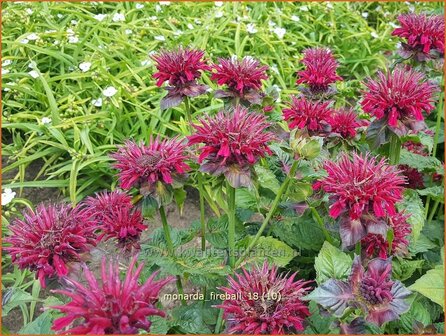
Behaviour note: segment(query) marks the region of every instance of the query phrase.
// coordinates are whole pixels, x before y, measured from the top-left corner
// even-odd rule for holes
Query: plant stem
[[[162,204],[159,209],[159,212],[161,219],[163,227],[164,235],[166,242],[168,250],[170,256],[174,257],[175,253],[174,248],[172,241],[170,232],[170,228],[167,221],[167,218],[164,207]],[[176,277],[176,284],[178,291],[182,298],[184,296],[184,292],[181,280],[181,278],[178,274]],[[183,298],[181,301],[182,305],[186,305],[186,302]]]
[[[201,233],[201,247],[202,251],[205,251],[206,247],[206,228],[205,217],[204,196],[203,183],[202,179],[203,177],[202,175],[199,171],[197,175],[198,183],[199,195],[200,209],[200,213]]]
[[[236,207],[235,202],[235,188],[233,187],[227,182],[226,188],[227,192],[228,214],[228,236],[229,258],[229,266],[234,269],[235,263],[235,225],[236,221],[235,214]]]
[[[438,205],[439,205],[439,201],[437,199],[434,204],[430,213],[429,217],[427,221],[427,224],[429,224],[432,220],[434,216],[437,211]]]
[[[395,165],[399,163],[400,158],[401,142],[398,136],[397,135],[392,133],[390,137],[389,152],[389,160],[390,164]]]
[[[188,121],[189,125],[189,130],[191,130],[192,126],[192,120],[191,107],[189,99],[189,97],[185,97],[184,101],[185,105],[185,111],[186,117]]]
[[[319,225],[323,232],[326,240],[332,245],[334,245],[334,243],[333,239],[330,234],[326,228],[322,219],[319,214],[314,207],[312,207],[310,208],[314,218]]]
[[[279,204],[283,194],[287,191],[289,183],[294,177],[296,173],[298,166],[298,162],[296,159],[293,163],[288,175],[282,184],[275,198],[271,207],[260,228],[256,235],[242,255],[235,264],[235,267],[238,267],[243,260],[249,253],[256,244],[275,212]]]
[[[214,333],[217,334],[219,334],[223,323],[223,309],[220,309],[216,325]]]

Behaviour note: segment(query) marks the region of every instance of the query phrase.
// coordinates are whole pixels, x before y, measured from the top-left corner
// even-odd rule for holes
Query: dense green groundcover
[[[37,195],[49,189],[61,191],[64,200],[74,205],[102,190],[115,190],[119,185],[110,155],[127,139],[149,142],[154,136],[183,138],[191,133],[183,105],[161,111],[160,102],[165,93],[152,77],[156,70],[151,54],[184,46],[203,50],[209,63],[218,62],[218,57],[251,56],[269,67],[263,89],[273,97],[267,119],[283,131],[289,131],[281,111],[289,104],[290,96],[299,94],[295,72],[303,69],[301,61],[304,49],[321,46],[330,48],[339,63],[338,73],[344,80],[337,82],[333,108],[352,108],[364,121],[371,118],[361,108],[360,102],[365,79],[398,63],[397,48],[402,39],[390,35],[398,25],[397,15],[409,12],[443,14],[443,3],[313,2],[229,2],[225,3],[125,2],[35,2],[2,2],[2,9],[2,237],[10,234],[9,226],[25,207],[35,208],[37,201],[56,202]],[[231,188],[223,184],[221,179],[195,172],[198,164],[190,163],[193,171],[185,183],[187,194],[176,191],[171,196],[182,211],[186,197],[195,200],[192,189],[200,190],[203,213],[191,218],[184,229],[172,224],[171,233],[174,248],[185,253],[174,256],[162,229],[152,230],[149,219],[149,231],[141,244],[140,260],[146,262],[141,281],[160,268],[162,277],[173,275],[181,278],[186,292],[217,293],[234,271],[226,263],[226,251],[233,241],[241,252],[249,246],[265,218],[271,213],[270,222],[255,246],[253,257],[243,260],[244,267],[267,259],[285,273],[298,271],[298,279],[312,280],[313,289],[331,278],[346,280],[350,272],[355,252],[361,252],[361,245],[342,250],[336,221],[328,215],[328,194],[317,198],[311,184],[326,175],[322,168],[323,160],[336,160],[339,152],[356,150],[385,156],[393,150],[387,144],[375,149],[361,132],[357,141],[320,147],[323,138],[305,139],[287,146],[271,145],[275,156],[261,159],[255,167],[256,189],[240,188],[234,191],[236,209],[231,209]],[[409,255],[392,259],[392,279],[400,281],[413,292],[409,298],[410,309],[397,320],[378,326],[366,322],[363,329],[368,333],[399,333],[444,332],[444,249],[443,126],[443,94],[435,95],[435,110],[424,120],[434,135],[412,135],[401,140],[424,144],[428,150],[428,156],[416,155],[402,148],[400,163],[424,173],[424,186],[407,190],[397,208],[410,214]],[[41,288],[32,270],[19,270],[4,250],[2,254],[3,333],[50,333],[53,320],[62,315],[56,310],[42,308],[68,302],[66,297]],[[212,333],[225,330],[216,307],[220,300],[208,296],[208,300],[189,300],[187,307],[177,301],[166,308],[166,319],[154,316],[150,333]],[[217,87],[207,72],[199,79],[212,90],[190,100],[193,121],[225,108],[223,100],[212,96]],[[309,303],[310,317],[306,320],[304,333],[339,333],[339,320],[316,304],[316,300]],[[302,158],[296,177],[275,205],[275,196],[283,193],[282,186],[290,182],[280,163],[290,161],[288,150],[294,150]],[[442,65],[427,62],[418,69],[443,89]],[[152,199],[141,200],[144,217],[151,217],[156,210]],[[204,232],[207,252],[197,253]],[[227,235],[231,222],[236,224],[235,238]],[[349,312],[340,323],[350,322],[357,312]],[[108,247],[103,252],[110,255],[121,253]],[[302,203],[306,204],[302,213],[295,211]],[[90,260],[98,268],[98,256]],[[56,281],[49,285],[50,290],[59,286]],[[141,196],[133,192],[134,202]]]

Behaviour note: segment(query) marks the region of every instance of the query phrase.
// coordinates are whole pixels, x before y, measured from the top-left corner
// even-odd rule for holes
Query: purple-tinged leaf
[[[353,246],[364,237],[365,237],[367,233],[366,228],[363,224],[360,219],[356,220],[352,220],[349,216],[344,216],[346,217],[341,218],[339,222],[340,226],[340,234],[342,242],[342,249],[348,248]]]

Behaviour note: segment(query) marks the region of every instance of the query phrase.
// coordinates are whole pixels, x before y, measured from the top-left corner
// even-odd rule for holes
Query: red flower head
[[[329,122],[331,126],[331,132],[339,135],[344,138],[354,138],[356,135],[356,129],[361,126],[361,122],[359,121],[356,113],[352,110],[337,110],[329,117]]]
[[[302,63],[306,66],[305,70],[298,72],[298,79],[296,84],[308,84],[311,93],[314,94],[324,93],[328,91],[330,84],[343,79],[335,73],[338,66],[337,62],[334,58],[330,49],[326,48],[312,48],[304,50],[304,56]]]
[[[398,214],[385,218],[388,224],[388,228],[393,230],[393,239],[390,251],[387,237],[379,234],[371,233],[367,234],[361,241],[361,245],[365,250],[366,255],[369,257],[374,257],[387,258],[390,252],[390,255],[404,256],[408,252],[407,248],[409,243],[406,238],[411,232],[411,227],[407,220],[410,216],[403,213],[396,213]]]
[[[332,194],[330,198],[332,202],[330,209],[330,216],[336,218],[346,212],[352,220],[359,219],[361,215],[374,212],[377,217],[384,217],[386,214],[391,215],[396,215],[395,207],[395,203],[402,199],[403,184],[405,183],[404,177],[400,175],[398,170],[393,166],[387,164],[385,158],[378,161],[375,158],[368,155],[359,155],[354,152],[352,160],[347,154],[343,154],[337,163],[327,161],[323,167],[327,170],[328,176],[320,182],[320,185],[325,192]]]
[[[255,113],[251,113],[246,109],[237,105],[233,111],[222,111],[213,117],[207,117],[200,120],[201,125],[193,125],[196,133],[188,137],[190,145],[201,143],[205,145],[200,149],[201,153],[198,159],[200,165],[206,158],[206,162],[201,166],[201,170],[216,175],[224,174],[233,187],[246,186],[250,184],[250,171],[249,167],[255,164],[259,158],[263,157],[268,154],[272,154],[267,143],[273,139],[273,134],[265,131],[270,125],[266,120],[266,116]]]
[[[424,14],[419,14],[411,13],[401,15],[398,17],[401,27],[395,29],[392,33],[392,35],[401,37],[406,39],[406,43],[403,44],[403,54],[408,56],[413,55],[420,61],[430,58],[432,49],[442,55],[444,54],[445,26],[444,17],[441,15],[436,15],[428,16]]]
[[[156,66],[159,71],[152,76],[157,80],[157,86],[161,86],[164,82],[168,82],[170,86],[166,88],[169,92],[167,96],[161,101],[162,109],[176,106],[180,104],[185,96],[194,97],[202,94],[206,91],[207,86],[198,84],[196,81],[201,75],[201,71],[211,70],[211,67],[202,60],[204,52],[200,50],[196,50],[179,48],[178,50],[172,51],[163,51],[158,54],[152,56],[152,58],[157,64]]]
[[[52,330],[60,331],[71,325],[74,320],[82,319],[76,325],[63,332],[77,335],[94,334],[136,334],[141,330],[150,332],[151,321],[147,318],[155,315],[164,317],[165,313],[156,307],[160,290],[167,284],[173,281],[173,277],[157,281],[153,281],[157,273],[152,274],[143,285],[138,285],[138,279],[144,264],[141,263],[134,272],[136,257],[131,260],[124,282],[120,280],[120,271],[117,263],[112,263],[107,266],[103,258],[102,263],[101,281],[100,285],[86,265],[83,266],[87,285],[82,284],[70,279],[65,279],[71,288],[64,290],[56,290],[52,292],[71,297],[72,301],[67,304],[53,307],[66,315],[53,321]]]
[[[437,89],[435,85],[424,80],[424,75],[409,68],[398,67],[392,72],[385,73],[379,72],[376,80],[369,79],[366,84],[368,91],[364,93],[361,104],[364,111],[374,116],[378,119],[385,119],[389,126],[396,128],[403,125],[410,129],[417,130],[416,123],[422,122],[424,119],[422,112],[430,113],[434,108],[433,103],[433,94]]]
[[[392,269],[392,264],[390,259],[374,259],[369,262],[367,272],[362,265],[360,257],[356,256],[353,262],[352,271],[348,281],[343,281],[335,279],[330,279],[317,288],[309,295],[305,299],[310,300],[314,300],[332,312],[334,316],[341,317],[344,313],[346,308],[350,307],[356,309],[360,308],[366,316],[365,320],[376,325],[380,326],[386,322],[392,321],[397,319],[411,307],[407,300],[411,293],[400,281],[394,281],[391,279]]]
[[[133,187],[139,187],[152,186],[159,182],[167,184],[173,184],[175,176],[180,176],[186,173],[190,168],[184,161],[187,157],[184,153],[186,146],[176,139],[167,139],[162,141],[158,138],[151,138],[149,146],[145,146],[142,142],[138,144],[132,141],[126,141],[124,146],[120,147],[117,152],[110,156],[118,161],[113,167],[119,170],[119,179],[121,188],[126,189],[130,189]]]
[[[415,168],[413,168],[407,165],[398,165],[398,170],[399,168],[401,170],[401,174],[406,177],[407,183],[406,188],[415,189],[423,189],[424,185],[423,174]]]
[[[12,235],[4,240],[12,245],[4,249],[10,252],[13,262],[23,269],[27,268],[36,272],[36,277],[40,280],[41,286],[45,288],[45,280],[50,277],[59,276],[65,276],[68,272],[67,263],[72,262],[80,262],[81,254],[89,251],[96,243],[95,228],[91,223],[88,214],[78,207],[74,208],[66,204],[52,205],[46,206],[42,204],[37,206],[36,210],[26,210],[23,219],[16,219],[10,227]]]
[[[295,280],[296,272],[290,276],[284,275],[278,275],[276,266],[269,269],[268,263],[265,261],[262,268],[258,267],[250,271],[243,270],[243,274],[237,274],[237,280],[229,276],[228,280],[230,287],[221,288],[228,298],[218,308],[224,309],[224,317],[228,324],[228,333],[245,334],[289,334],[304,330],[304,319],[310,315],[307,305],[300,300],[311,287],[306,287],[309,283],[302,280]]]
[[[295,96],[291,96],[292,100],[290,107],[282,111],[284,118],[288,123],[291,129],[297,128],[302,129],[306,127],[310,133],[314,133],[318,134],[322,132],[326,132],[329,128],[329,121],[332,110],[329,106],[331,102],[321,102],[308,100],[304,97],[299,98]]]
[[[86,209],[91,215],[92,219],[103,232],[99,239],[105,236],[107,240],[111,238],[118,240],[118,245],[126,251],[130,251],[133,249],[139,249],[139,241],[141,232],[148,228],[143,222],[143,219],[140,211],[133,209],[133,205],[129,196],[123,192],[119,191],[105,192],[96,195],[96,197],[88,197],[85,203]]]
[[[233,97],[238,97],[253,104],[261,104],[262,94],[259,92],[262,85],[261,81],[267,79],[266,70],[268,70],[268,66],[261,66],[259,61],[251,57],[244,57],[241,61],[234,57],[227,59],[219,59],[220,63],[213,66],[213,70],[217,71],[212,74],[211,79],[217,82],[218,85],[228,85],[228,91],[218,90],[216,93],[216,97],[220,98]]]

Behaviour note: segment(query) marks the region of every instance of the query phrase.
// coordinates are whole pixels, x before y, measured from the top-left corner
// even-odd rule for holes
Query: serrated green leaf
[[[441,202],[442,203],[444,203],[444,187],[442,186],[434,186],[432,187],[426,188],[421,190],[417,190],[418,194],[422,196],[428,196],[432,198],[433,200],[437,200]]]
[[[262,166],[258,165],[257,164],[254,168],[258,178],[259,183],[262,188],[265,188],[270,190],[277,194],[278,190],[279,192],[280,184],[273,172]]]
[[[175,198],[175,203],[177,204],[180,214],[181,215],[182,215],[184,203],[186,199],[187,194],[184,188],[177,188],[173,190],[174,200]]]
[[[246,264],[253,263],[261,265],[266,260],[275,265],[282,267],[286,266],[295,256],[295,253],[293,249],[283,242],[272,237],[267,237],[261,236],[258,241],[254,248],[251,250],[250,254],[246,256],[244,263]],[[248,236],[245,238],[236,245],[236,248],[240,250],[244,250],[250,243],[254,236]]]
[[[240,208],[253,210],[257,210],[257,200],[256,195],[252,191],[247,188],[237,188],[236,191],[236,206]]]
[[[444,265],[439,265],[434,268],[428,271],[412,285],[408,288],[418,292],[428,298],[432,301],[440,305],[444,308]]]
[[[421,269],[424,263],[424,260],[414,260],[398,259],[396,258],[392,260],[392,274],[393,278],[397,280],[404,281],[408,279],[412,276],[414,272]]]
[[[289,185],[287,195],[292,201],[297,202],[301,202],[305,200],[310,196],[311,196],[313,191],[312,186],[310,183],[300,182],[294,179],[293,179]]]
[[[315,259],[316,281],[321,284],[331,278],[342,280],[347,278],[350,273],[351,268],[352,264],[352,260],[350,256],[336,248],[326,241],[325,241],[318,255]]]
[[[18,334],[25,334],[27,335],[32,334],[36,334],[40,335],[45,334],[54,334],[54,331],[51,330],[52,322],[53,318],[51,313],[52,312],[48,310],[44,312],[33,321],[24,326],[19,330]]]
[[[404,211],[411,216],[406,221],[411,224],[412,231],[411,236],[411,244],[416,244],[424,225],[425,221],[424,212],[424,208],[423,203],[420,197],[416,191],[410,189],[405,192],[403,201],[397,204],[398,211]]]
[[[440,161],[434,157],[428,156],[424,156],[410,152],[405,149],[401,149],[400,160],[399,164],[403,165],[407,165],[412,168],[416,169],[423,172],[436,172],[443,175],[443,167]]]
[[[151,316],[150,319],[151,323],[150,330],[149,334],[156,335],[166,335],[170,327],[168,322],[167,319],[160,316]]]

